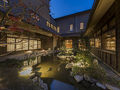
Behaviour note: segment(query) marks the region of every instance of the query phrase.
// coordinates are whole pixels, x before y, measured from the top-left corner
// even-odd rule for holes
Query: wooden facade
[[[91,52],[95,55],[100,58],[102,62],[103,62],[115,70],[115,71],[120,72],[120,18],[119,20],[120,16],[120,1],[118,0],[116,0],[102,17],[94,27],[92,31],[90,32],[89,33],[90,40]],[[91,18],[93,18],[92,16]],[[89,23],[91,23],[90,21]]]

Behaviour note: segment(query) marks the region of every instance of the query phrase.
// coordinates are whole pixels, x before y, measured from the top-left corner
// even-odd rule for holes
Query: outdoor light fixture
[[[28,76],[33,74],[31,74],[32,72],[32,67],[26,67],[22,69],[19,73],[20,76]]]

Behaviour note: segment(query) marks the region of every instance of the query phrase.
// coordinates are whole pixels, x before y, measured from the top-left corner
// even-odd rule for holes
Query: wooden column
[[[116,20],[116,62],[117,60],[116,65],[117,63],[116,68],[119,73],[120,71],[120,0],[116,0],[115,2],[115,6],[116,10],[115,8],[116,14],[115,13],[116,17],[115,15]]]

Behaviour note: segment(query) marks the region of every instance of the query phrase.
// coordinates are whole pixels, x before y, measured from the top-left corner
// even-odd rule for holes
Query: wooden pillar
[[[120,71],[120,0],[116,0],[115,2],[115,6],[116,10],[115,8],[116,15],[115,13],[116,23],[116,65],[117,63],[116,68],[119,73]]]

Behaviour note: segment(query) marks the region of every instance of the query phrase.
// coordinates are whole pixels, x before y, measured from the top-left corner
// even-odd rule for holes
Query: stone
[[[88,75],[84,74],[84,79],[87,81],[91,81],[91,79]]]
[[[41,83],[39,86],[43,88],[44,90],[48,90],[48,87],[46,83]]]
[[[36,77],[32,79],[33,83],[36,83],[37,81],[37,77]]]
[[[83,76],[77,75],[74,76],[75,79],[78,83],[82,81],[83,80]]]
[[[94,59],[93,63],[94,65],[98,65],[98,60],[96,59]]]
[[[71,76],[73,76],[73,72],[71,70],[70,75]]]
[[[105,90],[106,88],[106,86],[98,82],[97,81],[96,86],[97,86]]]
[[[60,71],[60,67],[56,70],[59,71]]]
[[[68,63],[65,68],[67,68],[68,69],[73,67],[73,64],[72,63]]]
[[[90,80],[91,83],[96,83],[98,81],[96,79],[92,78]]]
[[[107,84],[104,85],[108,88],[106,89],[113,90],[120,90],[120,89],[111,85]]]

